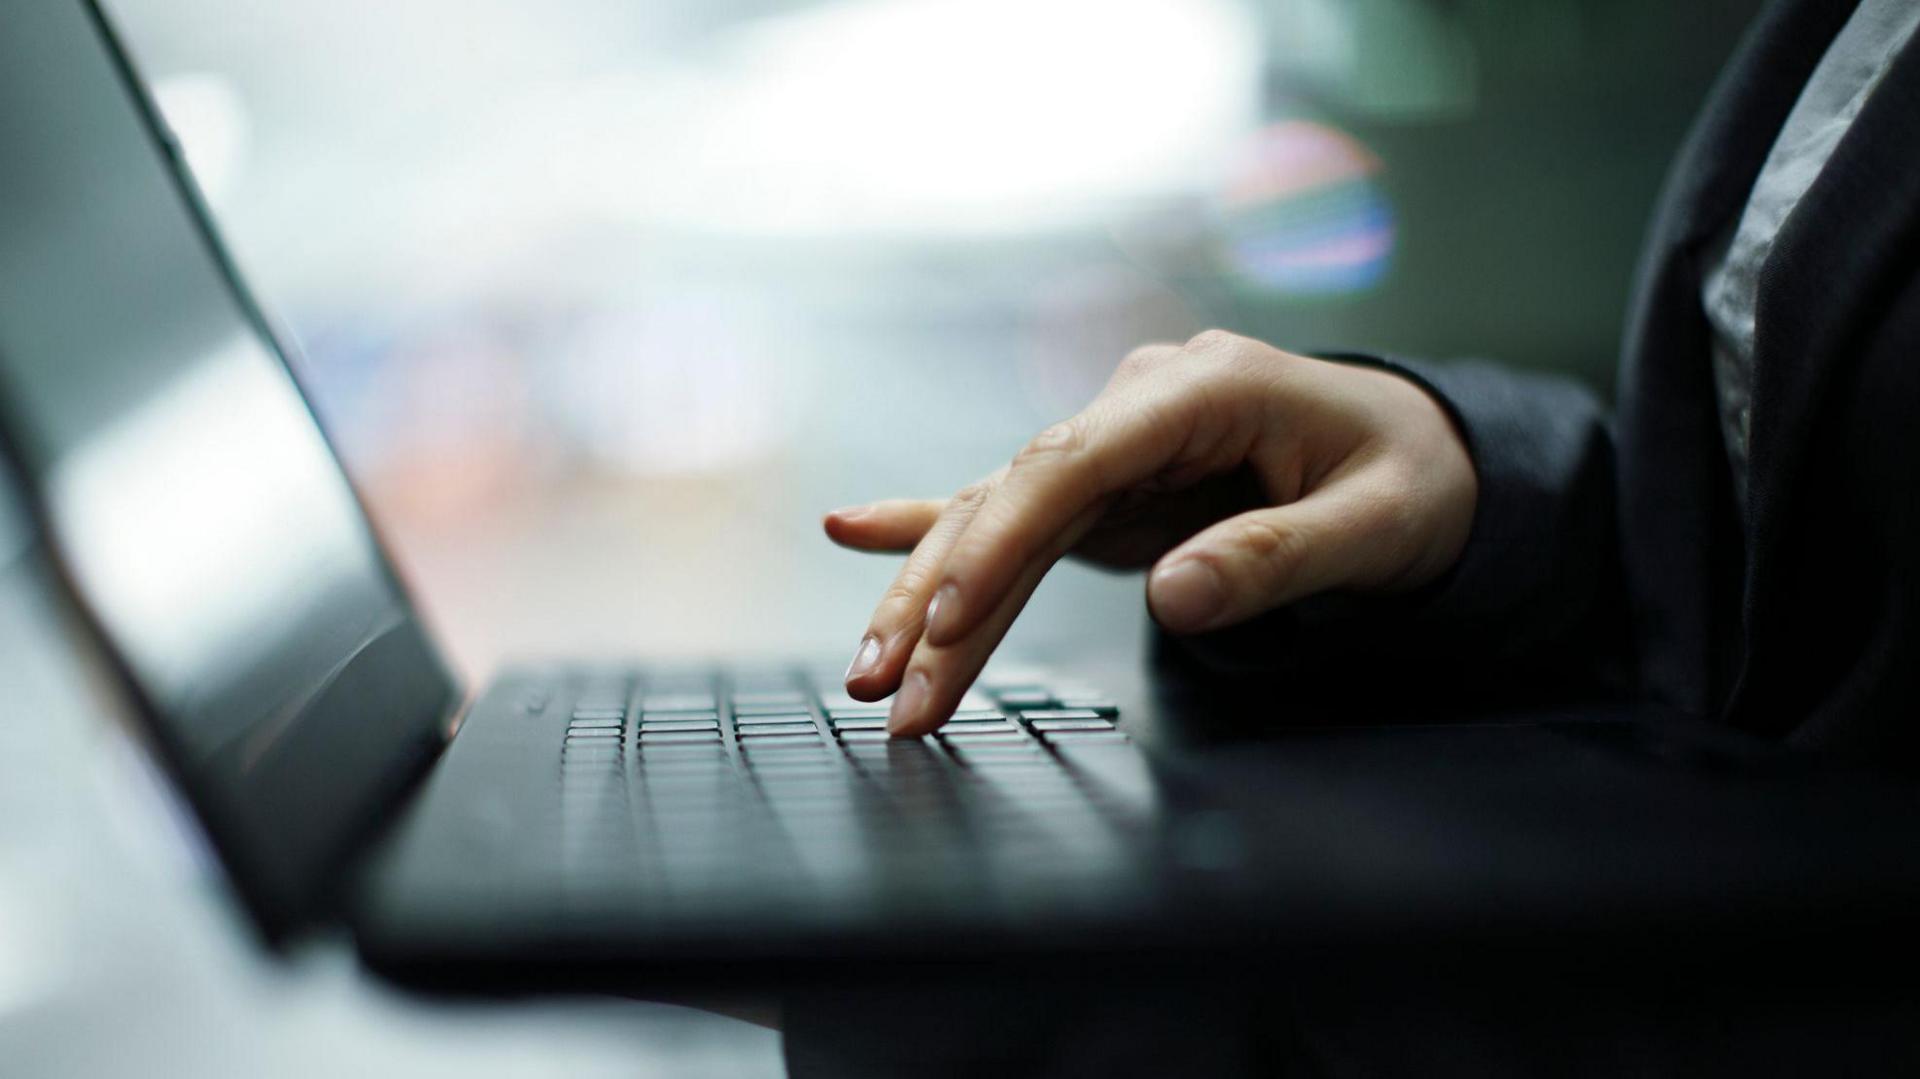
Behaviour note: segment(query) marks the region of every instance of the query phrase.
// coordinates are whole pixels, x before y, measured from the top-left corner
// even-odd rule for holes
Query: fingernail
[[[862,504],[843,507],[830,511],[829,516],[844,519],[858,518],[869,512],[871,508],[869,505]]]
[[[875,635],[869,634],[863,638],[843,678],[846,683],[871,672],[878,664],[881,652],[880,642]]]
[[[889,733],[897,735],[909,728],[922,709],[929,694],[930,684],[928,676],[922,671],[911,671],[904,679],[891,707],[887,723]]]
[[[924,632],[926,639],[935,644],[945,644],[944,626],[939,619],[939,615],[943,608],[951,614],[957,594],[956,586],[950,583],[939,587],[926,609]]]
[[[1205,628],[1219,614],[1225,603],[1225,597],[1218,575],[1210,566],[1198,559],[1185,559],[1155,573],[1150,584],[1150,599],[1154,614],[1171,629],[1192,631]]]

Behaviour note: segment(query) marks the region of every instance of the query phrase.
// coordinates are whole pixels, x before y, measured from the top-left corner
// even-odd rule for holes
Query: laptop
[[[1920,857],[1909,840],[1920,802],[1908,788],[1783,763],[1766,748],[1560,709],[1518,724],[1332,731],[1205,755],[1175,744],[1176,719],[1271,727],[1300,718],[1294,705],[1201,682],[1150,682],[1132,656],[1089,670],[990,669],[938,736],[890,739],[879,708],[843,696],[838,665],[543,665],[506,670],[470,698],[448,675],[287,361],[288,350],[229,261],[165,126],[97,6],[75,0],[14,6],[0,41],[0,440],[69,600],[264,937],[275,945],[343,926],[368,962],[399,977],[452,984],[552,985],[557,981],[842,970],[865,964],[1002,963],[1029,957],[1256,962],[1337,954],[1346,970],[1366,948],[1455,976],[1497,950],[1535,963],[1553,935],[1622,965],[1714,940],[1739,955],[1753,935],[1840,924],[1872,937],[1920,907]]]
[[[344,918],[372,957],[397,965],[482,959],[764,959],[853,948],[856,938],[958,943],[967,932],[1056,922],[1094,928],[1131,916],[1151,892],[1155,783],[1118,704],[1082,679],[1004,668],[984,679],[937,738],[890,739],[882,708],[844,696],[839,669],[808,664],[553,666],[508,670],[468,701],[421,624],[288,361],[288,349],[230,262],[175,144],[99,7],[76,0],[14,11],[0,47],[0,430],[61,572],[246,904],[272,940]]]

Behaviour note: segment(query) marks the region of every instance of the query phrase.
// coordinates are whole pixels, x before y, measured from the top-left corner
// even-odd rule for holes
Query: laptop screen
[[[438,741],[454,690],[393,578],[355,497],[272,337],[227,262],[173,161],[178,157],[94,10],[82,0],[14,5],[0,40],[0,423],[76,596],[147,706],[158,746],[170,759],[240,887],[275,931],[310,913],[350,844]]]

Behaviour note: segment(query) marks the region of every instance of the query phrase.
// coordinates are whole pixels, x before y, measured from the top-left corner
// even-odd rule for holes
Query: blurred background
[[[245,269],[301,349],[304,374],[455,664],[477,677],[506,654],[851,650],[892,564],[835,551],[817,533],[825,508],[890,495],[939,495],[997,466],[1037,428],[1078,409],[1131,345],[1220,325],[1294,348],[1375,348],[1432,356],[1473,354],[1572,373],[1607,391],[1633,258],[1666,161],[1755,0],[408,0],[108,0]],[[1059,571],[1015,634],[1041,650],[1093,622],[1126,636],[1142,624],[1138,581]]]

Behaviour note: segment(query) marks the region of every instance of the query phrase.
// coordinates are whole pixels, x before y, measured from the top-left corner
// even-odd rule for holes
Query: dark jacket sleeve
[[[1412,594],[1383,597],[1332,595],[1316,597],[1237,628],[1177,641],[1162,634],[1164,646],[1213,668],[1295,677],[1331,677],[1385,669],[1472,686],[1547,681],[1564,688],[1570,678],[1602,685],[1618,681],[1625,648],[1623,581],[1617,555],[1613,438],[1606,413],[1592,392],[1570,380],[1473,361],[1440,363],[1345,354],[1325,358],[1382,367],[1420,384],[1447,409],[1462,434],[1478,475],[1479,495],[1470,535],[1459,562],[1441,579]]]

